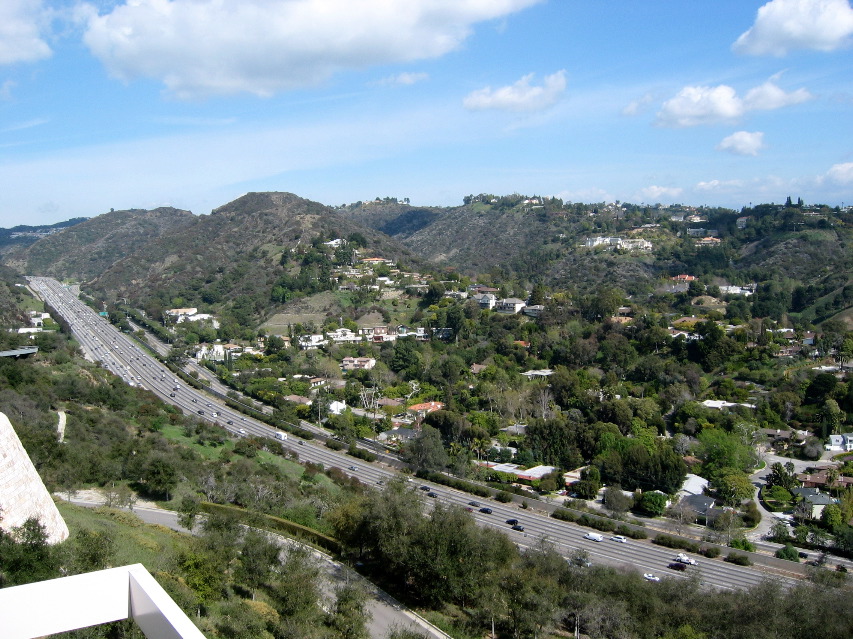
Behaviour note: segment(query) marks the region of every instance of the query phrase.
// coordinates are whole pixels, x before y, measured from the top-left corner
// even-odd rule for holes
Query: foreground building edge
[[[66,631],[132,618],[148,639],[205,639],[203,635],[141,563],[125,566],[13,587],[0,589],[0,615],[3,639],[31,639]],[[47,603],[51,613],[45,614],[36,612]]]

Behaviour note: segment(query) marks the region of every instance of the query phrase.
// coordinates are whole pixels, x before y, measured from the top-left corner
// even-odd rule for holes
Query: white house
[[[316,349],[327,344],[326,338],[320,334],[313,334],[309,335],[303,335],[298,338],[299,347],[303,350],[307,350]]]
[[[494,310],[499,313],[510,314],[518,314],[525,306],[525,302],[517,298],[505,298],[495,302]]]

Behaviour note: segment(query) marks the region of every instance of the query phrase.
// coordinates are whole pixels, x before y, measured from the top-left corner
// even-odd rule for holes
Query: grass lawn
[[[69,529],[72,540],[77,530],[109,531],[112,535],[115,543],[115,556],[112,563],[116,566],[141,563],[150,571],[162,570],[168,567],[175,550],[187,542],[189,537],[160,526],[148,525],[131,513],[107,508],[88,508],[60,501],[56,504]]]

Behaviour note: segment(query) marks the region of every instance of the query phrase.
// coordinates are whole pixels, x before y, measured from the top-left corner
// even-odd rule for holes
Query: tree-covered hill
[[[27,274],[52,276],[62,278],[71,277],[85,282],[97,277],[118,261],[138,251],[161,236],[174,233],[194,218],[190,212],[167,207],[149,211],[138,209],[105,213],[45,237],[28,247],[12,250],[5,258],[5,263]]]

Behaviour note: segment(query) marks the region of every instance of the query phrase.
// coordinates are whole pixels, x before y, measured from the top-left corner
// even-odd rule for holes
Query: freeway
[[[628,540],[622,544],[606,536],[599,542],[584,538],[589,529],[548,517],[545,513],[522,509],[516,504],[487,503],[492,513],[479,512],[487,504],[471,505],[478,500],[466,493],[428,482],[417,483],[405,478],[427,504],[446,503],[469,509],[478,524],[504,530],[519,546],[531,546],[544,537],[565,556],[570,558],[577,549],[586,550],[592,562],[675,579],[685,579],[698,572],[703,585],[716,588],[735,589],[753,586],[768,578],[777,579],[787,586],[798,582],[794,575],[770,573],[760,567],[745,567],[697,556],[698,564],[681,573],[668,569],[677,551],[654,545],[648,541]],[[100,363],[130,384],[150,390],[167,402],[179,407],[183,412],[222,426],[236,436],[277,437],[277,431],[265,424],[230,408],[217,399],[191,387],[187,387],[155,359],[55,280],[41,277],[30,277],[30,287],[67,321],[87,358]],[[312,441],[282,434],[278,435],[279,443],[296,454],[300,460],[320,464],[325,468],[336,467],[370,485],[379,486],[402,474],[387,465],[357,460]],[[524,530],[513,530],[506,520],[517,519]]]

